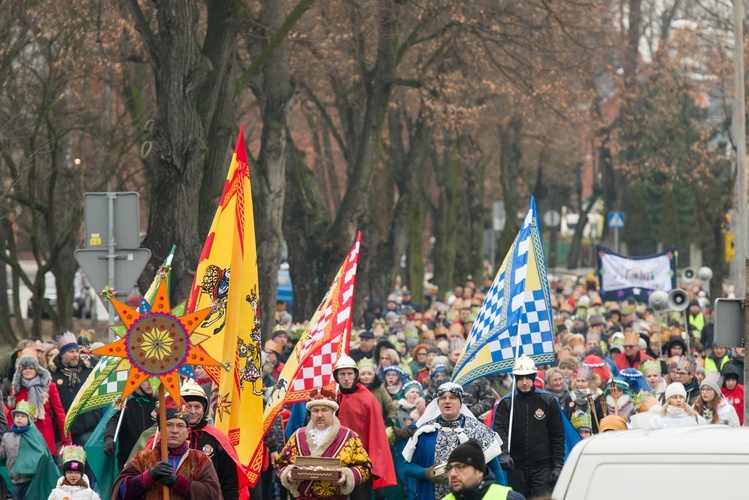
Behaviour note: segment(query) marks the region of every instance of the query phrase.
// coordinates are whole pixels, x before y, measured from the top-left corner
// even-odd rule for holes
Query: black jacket
[[[143,432],[154,424],[154,419],[152,414],[155,410],[158,397],[134,394],[128,398],[126,407],[122,416],[122,421],[117,439],[118,447],[117,458],[121,469],[123,467],[131,453],[133,447]],[[104,435],[105,440],[113,438],[121,415],[121,411],[117,411],[112,416],[107,423]]]
[[[190,448],[201,451],[210,457],[216,471],[224,500],[237,500],[239,497],[237,468],[235,463],[232,458],[215,437],[204,429],[208,422],[204,419],[194,427],[191,427],[189,438]]]
[[[63,371],[63,366],[59,353],[53,360],[56,369],[51,370],[52,381],[57,387],[64,410],[67,413],[72,403],[81,387],[91,373],[93,368],[86,365],[82,359],[79,362],[79,379],[75,384],[71,384],[69,377]],[[70,428],[74,443],[77,444],[76,440],[78,436],[93,431],[98,424],[101,418],[101,410],[96,410],[84,413],[77,416]]]
[[[561,410],[554,396],[544,391],[539,391],[534,388],[528,393],[515,392],[511,455],[517,468],[549,468],[564,465],[565,439]],[[502,452],[507,452],[509,423],[512,398],[508,395],[500,401],[497,410],[494,429],[499,435],[502,441]]]

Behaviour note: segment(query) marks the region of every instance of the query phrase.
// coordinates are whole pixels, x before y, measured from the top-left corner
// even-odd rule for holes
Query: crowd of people
[[[442,298],[431,292],[417,302],[406,288],[392,291],[384,305],[375,298],[366,299],[360,325],[352,332],[350,355],[341,357],[332,368],[337,390],[314,389],[303,406],[304,423],[289,418],[293,408],[283,410],[264,439],[266,464],[255,488],[250,490],[247,477],[228,436],[212,425],[217,390],[201,366],[182,384],[179,403],[167,398],[167,422],[162,430],[154,420],[158,401],[149,382],[142,383],[125,402],[125,409],[82,413],[65,434],[64,416],[97,360],[90,354],[94,332],[64,333],[52,342],[25,340],[0,365],[3,377],[0,458],[5,458],[12,498],[97,498],[103,485],[91,472],[84,449],[100,422],[107,425],[99,438],[105,455],[113,460],[119,473],[102,498],[161,498],[165,487],[173,498],[356,499],[550,498],[570,444],[601,432],[711,424],[737,426],[743,424],[743,349],[716,345],[708,300],[699,289],[689,290],[692,297],[687,317],[654,311],[632,298],[604,302],[598,292],[595,277],[557,279],[550,282],[555,332],[555,363],[540,367],[524,355],[515,360],[512,372],[483,377],[460,387],[450,381],[491,281],[487,277],[479,287],[471,279]],[[295,324],[281,307],[262,354],[263,385],[268,393],[274,386],[305,325]],[[334,459],[336,466],[308,476],[295,463],[298,456]],[[163,462],[154,441],[167,441],[169,459]]]

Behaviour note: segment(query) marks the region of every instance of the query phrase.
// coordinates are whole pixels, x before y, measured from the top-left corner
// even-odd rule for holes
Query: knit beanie
[[[484,454],[480,444],[476,439],[470,439],[464,443],[461,444],[454,449],[449,456],[448,463],[456,462],[472,466],[478,470],[484,472],[486,468],[486,466]]]
[[[711,388],[716,393],[716,397],[720,397],[721,393],[721,387],[723,383],[723,379],[718,371],[711,371],[700,384],[700,388],[707,386]]]
[[[665,398],[666,402],[674,395],[680,395],[686,398],[686,392],[685,388],[682,383],[676,382],[672,382],[674,383],[669,384],[666,390],[665,394]]]

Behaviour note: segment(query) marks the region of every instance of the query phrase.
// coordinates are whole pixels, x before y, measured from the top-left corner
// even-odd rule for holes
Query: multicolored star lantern
[[[175,401],[180,401],[179,370],[184,364],[219,366],[221,364],[196,346],[208,337],[193,332],[211,312],[211,307],[182,316],[184,308],[180,306],[171,309],[166,280],[162,280],[158,287],[156,295],[149,311],[142,313],[117,300],[110,294],[110,300],[124,324],[109,327],[121,338],[91,352],[97,355],[125,358],[130,361],[131,368],[122,396],[123,401],[144,381],[152,377],[158,378]]]

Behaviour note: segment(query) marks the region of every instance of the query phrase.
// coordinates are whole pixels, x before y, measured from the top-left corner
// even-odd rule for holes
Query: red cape
[[[247,476],[246,468],[241,464],[235,449],[225,434],[210,424],[208,424],[200,429],[213,437],[220,443],[222,447],[232,459],[237,467],[239,494],[240,500],[249,500],[250,496],[248,488],[250,482]],[[152,435],[149,439],[144,449],[151,449],[153,446],[153,441],[156,435]]]
[[[338,418],[341,424],[357,433],[360,437],[364,447],[372,462],[372,472],[375,477],[373,484],[373,489],[378,489],[397,485],[396,477],[390,447],[386,433],[381,407],[369,390],[358,384],[358,390],[351,394],[345,394],[340,391],[338,396],[340,408],[338,412]]]

